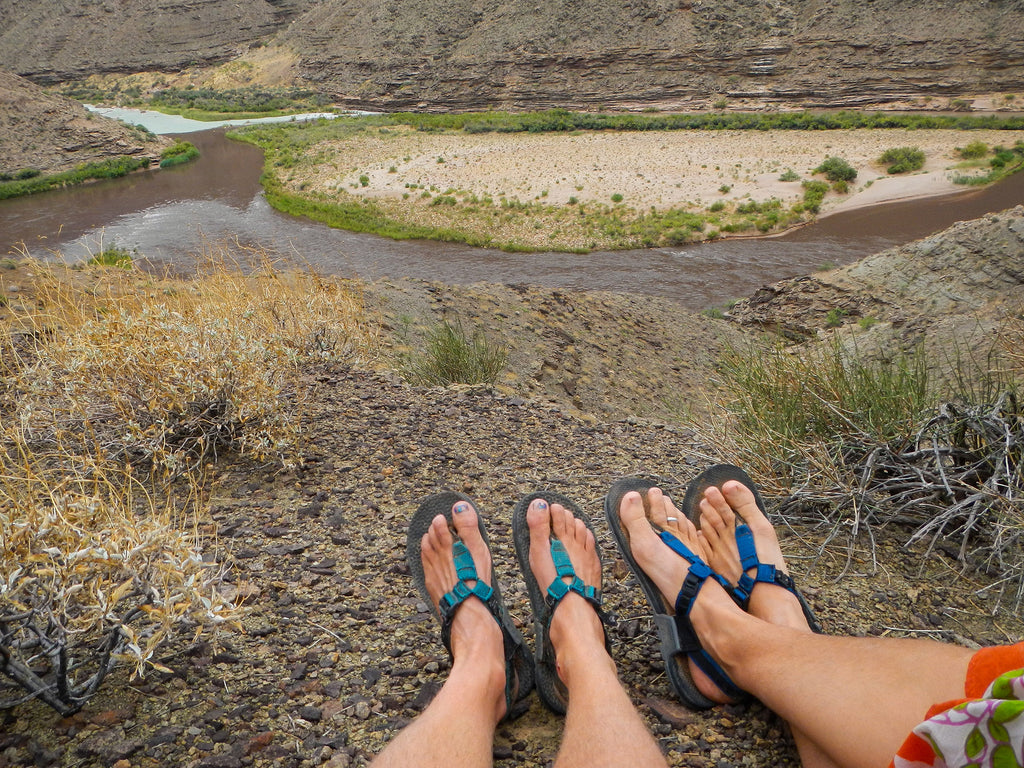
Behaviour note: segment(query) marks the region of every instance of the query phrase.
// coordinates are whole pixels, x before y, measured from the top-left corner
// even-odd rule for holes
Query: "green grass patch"
[[[504,345],[492,342],[479,328],[468,334],[459,322],[453,323],[446,320],[430,330],[426,338],[424,349],[409,356],[405,361],[402,369],[407,380],[414,384],[426,386],[445,386],[456,383],[469,384],[493,384],[506,363],[509,349]]]
[[[330,226],[351,231],[372,233],[398,240],[411,239],[422,239],[464,243],[481,247],[493,245],[490,237],[476,235],[451,229],[407,224],[389,217],[380,207],[369,201],[348,200],[340,199],[329,200],[321,196],[301,196],[286,191],[278,180],[264,173],[262,180],[267,201],[276,209],[295,216],[303,216]]]
[[[876,440],[885,442],[906,434],[932,401],[928,397],[929,370],[923,350],[873,360],[849,353],[837,337],[823,345],[796,353],[782,346],[768,352],[732,349],[722,359],[724,382],[733,399],[731,408],[752,444],[778,452],[765,455],[792,457],[809,440],[832,442],[847,434],[870,435]]]
[[[108,266],[126,269],[131,269],[133,262],[133,252],[116,246],[112,246],[89,258],[86,264],[97,266]]]
[[[148,167],[150,162],[148,158],[137,158],[130,155],[98,162],[82,164],[72,170],[50,175],[39,175],[10,181],[0,182],[0,200],[37,193],[53,189],[82,183],[90,180],[122,177],[135,170]]]
[[[180,141],[162,151],[161,155],[160,168],[167,168],[187,163],[199,157],[199,151],[194,145],[189,142]]]

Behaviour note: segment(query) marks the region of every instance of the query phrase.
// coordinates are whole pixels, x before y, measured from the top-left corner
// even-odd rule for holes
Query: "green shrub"
[[[160,168],[166,168],[184,164],[199,157],[199,152],[197,148],[189,142],[178,142],[161,152]]]
[[[623,199],[623,195],[619,193],[615,193],[611,195],[611,199],[613,203],[620,203]]]
[[[800,175],[790,168],[785,171],[779,178],[779,181],[788,182],[796,181],[800,179]]]
[[[129,269],[132,267],[133,259],[133,252],[116,246],[112,246],[89,258],[87,262],[90,265],[107,266],[111,266]]]
[[[1003,168],[1008,163],[1014,161],[1014,152],[1001,147],[994,148],[995,156],[990,159],[989,163],[992,168]]]
[[[369,186],[369,177],[366,175],[361,175],[359,178],[359,182],[360,186],[365,187]]]
[[[40,169],[26,168],[19,171],[15,174],[15,179],[22,180],[33,178],[39,176],[41,173]]]
[[[713,212],[717,212],[722,211],[725,207],[725,201],[719,200],[712,203],[709,207],[709,211]]]
[[[825,323],[826,327],[831,328],[835,328],[842,325],[842,320],[847,314],[846,310],[838,307],[834,307],[827,312]]]
[[[879,322],[876,317],[870,316],[865,316],[858,319],[858,324],[860,328],[866,330],[877,324]]]
[[[717,190],[722,194],[728,194],[732,189],[731,185],[723,184]]]
[[[508,352],[507,346],[490,342],[479,328],[468,336],[459,322],[451,323],[445,320],[430,331],[427,337],[425,351],[409,358],[404,367],[405,376],[412,383],[426,386],[447,385],[455,383],[474,384],[493,384],[506,363]]]
[[[804,195],[803,204],[805,209],[814,213],[819,212],[821,203],[829,189],[829,185],[825,182],[814,180],[810,181],[806,180],[801,183],[804,189]]]
[[[962,159],[976,159],[984,157],[988,152],[988,145],[981,141],[974,141],[961,148],[957,148],[958,153]]]
[[[857,176],[857,171],[844,159],[839,157],[829,156],[812,172],[824,174],[829,181],[853,181]]]
[[[916,147],[900,147],[887,149],[879,158],[880,163],[887,166],[887,173],[896,174],[908,172],[920,169],[924,165],[925,155],[923,151]]]

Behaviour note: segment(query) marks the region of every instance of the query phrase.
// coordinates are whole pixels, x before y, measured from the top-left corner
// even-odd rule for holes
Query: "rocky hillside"
[[[728,316],[744,326],[778,332],[792,341],[812,343],[829,329],[840,328],[845,338],[863,352],[887,355],[923,344],[932,362],[940,367],[973,361],[984,367],[991,362],[989,357],[1011,343],[1002,338],[1010,324],[1019,324],[1024,306],[1024,205],[972,221],[960,222],[946,230],[901,247],[886,251],[830,272],[783,281],[765,287],[733,306]]]
[[[254,43],[280,43],[300,57],[302,75],[343,102],[370,107],[442,109],[657,106],[667,108],[706,107],[723,99],[735,105],[770,102],[833,107],[900,102],[944,107],[951,97],[1024,91],[1024,1],[992,3],[985,0],[871,3],[795,0],[754,3],[744,0],[651,0],[536,3],[531,0],[418,0],[384,4],[367,0],[261,0],[249,3],[136,0],[121,3],[42,0],[8,5],[0,17],[0,66],[45,83],[94,73],[170,69],[233,58]]]
[[[839,3],[799,0],[752,3],[745,0],[657,0],[536,3],[531,0],[402,3],[383,11],[377,4],[327,0],[293,24],[281,37],[302,52],[307,76],[342,97],[386,107],[513,108],[659,105],[666,107],[707,106],[720,99],[794,102],[809,106],[854,106],[925,95],[944,96],[1024,88],[1024,27],[1019,22],[1024,3],[949,2]]]
[[[538,488],[553,488],[577,500],[592,517],[604,555],[605,605],[619,619],[609,634],[622,681],[673,768],[798,768],[800,760],[780,721],[757,703],[690,713],[671,695],[644,597],[616,552],[600,509],[609,484],[619,476],[648,474],[678,498],[686,483],[710,463],[727,459],[720,444],[663,422],[628,417],[674,388],[679,396],[697,399],[734,324],[709,320],[645,298],[484,285],[459,288],[407,281],[374,283],[366,291],[396,337],[443,316],[472,323],[481,318],[514,347],[509,374],[499,387],[412,388],[392,374],[323,363],[309,369],[291,415],[303,424],[305,462],[287,472],[222,455],[211,475],[209,550],[225,568],[228,595],[245,599],[244,632],[225,633],[217,644],[181,637],[158,653],[160,667],[139,681],[118,669],[81,713],[63,719],[36,701],[0,713],[0,766],[256,768],[361,768],[426,706],[448,674],[436,624],[412,587],[404,557],[407,521],[421,498],[443,486],[471,493],[486,515],[503,594],[530,644],[533,637],[525,584],[515,564],[508,511],[520,496]],[[927,636],[970,646],[1019,640],[1024,630],[1020,614],[985,603],[997,576],[964,570],[951,549],[902,548],[905,532],[894,526],[873,529],[873,546],[847,551],[830,523],[789,518],[780,529],[787,558],[827,633]],[[813,280],[781,283],[735,309],[736,319],[785,322],[811,335],[824,324],[824,305],[877,315],[881,325],[908,327],[908,318],[947,319],[967,308],[983,317],[1014,305],[1024,286],[1024,206],[946,231]],[[522,719],[500,726],[493,753],[498,768],[543,768],[553,761],[564,723],[534,699]],[[817,286],[818,303],[802,300],[801,286]]]
[[[0,172],[12,174],[23,169],[33,169],[46,173],[66,170],[82,163],[98,161],[110,157],[129,155],[159,159],[160,149],[170,141],[89,112],[80,104],[70,99],[49,95],[38,86],[24,79],[0,71]]]
[[[282,28],[293,15],[309,6],[313,0],[249,0],[243,3],[230,0],[99,0],[48,0],[30,3],[5,3],[0,6],[0,67],[44,83],[76,78],[96,72],[123,72],[154,69],[175,69],[192,64],[209,63],[231,59],[248,46]]]

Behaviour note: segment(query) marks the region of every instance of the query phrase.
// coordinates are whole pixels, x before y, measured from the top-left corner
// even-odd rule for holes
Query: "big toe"
[[[548,585],[555,579],[556,571],[550,551],[550,539],[552,531],[550,506],[544,499],[538,498],[531,501],[526,514],[526,518],[530,534],[530,565],[538,584],[543,585]]]
[[[453,525],[458,536],[470,554],[479,576],[486,584],[491,584],[491,561],[489,549],[483,537],[479,516],[472,503],[465,500],[459,500],[453,505],[452,512]]]

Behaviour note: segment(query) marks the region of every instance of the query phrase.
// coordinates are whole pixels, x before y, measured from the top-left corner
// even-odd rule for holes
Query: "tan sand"
[[[961,162],[955,148],[974,141],[1009,147],[1024,139],[1024,131],[973,131],[888,129],[825,131],[772,131],[579,132],[570,134],[429,134],[401,128],[390,128],[333,143],[326,158],[321,157],[312,180],[313,187],[325,191],[342,189],[353,194],[379,198],[415,197],[424,188],[439,193],[451,190],[517,201],[564,204],[570,201],[611,203],[612,194],[622,194],[624,204],[636,209],[705,208],[717,200],[734,201],[779,198],[788,204],[799,200],[803,193],[800,182],[779,182],[779,176],[789,168],[805,180],[828,155],[842,157],[857,169],[858,175],[847,195],[828,194],[822,214],[890,201],[963,190],[951,182],[954,174],[979,172],[954,168]],[[915,146],[926,152],[925,168],[907,175],[889,176],[876,160],[888,147]],[[367,176],[367,186],[361,186],[360,176]]]

